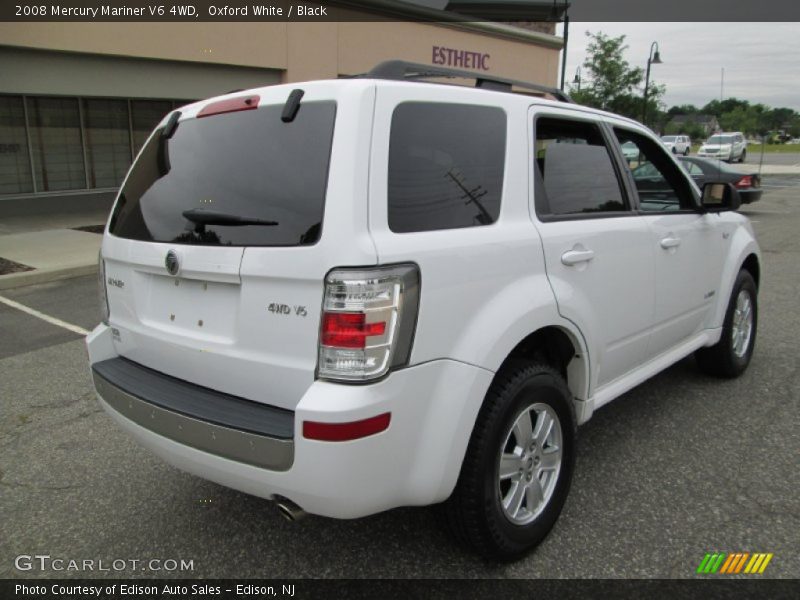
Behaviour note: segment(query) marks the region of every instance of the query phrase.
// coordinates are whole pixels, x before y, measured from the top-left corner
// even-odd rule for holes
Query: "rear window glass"
[[[390,143],[388,185],[388,217],[390,230],[399,233],[451,229],[487,225],[496,221],[500,211],[505,157],[506,119],[504,111],[496,107],[435,103],[412,102],[400,104],[393,113]]]
[[[321,231],[336,108],[335,102],[303,102],[293,122],[285,123],[281,120],[282,105],[271,105],[256,109],[181,121],[170,139],[164,140],[159,131],[145,145],[121,191],[110,225],[111,234],[129,239],[186,244],[248,246],[285,246],[314,244],[318,239]],[[219,223],[229,217],[242,219],[245,223]]]

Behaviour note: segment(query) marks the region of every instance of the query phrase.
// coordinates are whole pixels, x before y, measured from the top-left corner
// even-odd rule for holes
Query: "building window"
[[[190,100],[130,100],[123,98],[109,99],[0,95],[0,195],[92,189],[110,189],[120,186],[135,155],[164,116],[174,109],[194,101]]]
[[[0,194],[33,192],[31,174],[30,159],[25,126],[25,120],[23,100],[21,96],[0,96]]]
[[[86,152],[88,167],[88,188],[110,188],[119,186],[131,164],[131,142],[129,124],[127,100],[85,99],[83,103],[83,112]]]
[[[173,102],[166,100],[131,100],[131,118],[133,138],[134,153],[136,154],[140,151],[150,134],[166,114],[172,110]]]
[[[49,191],[81,189],[86,187],[78,103],[76,98],[28,98],[31,141],[33,153],[33,168],[36,181],[37,191]]]

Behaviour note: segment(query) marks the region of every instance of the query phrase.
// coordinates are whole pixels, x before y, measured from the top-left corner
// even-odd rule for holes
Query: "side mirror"
[[[730,183],[719,183],[711,182],[703,185],[701,204],[704,209],[708,212],[720,212],[737,210],[741,204],[741,199],[738,190]]]

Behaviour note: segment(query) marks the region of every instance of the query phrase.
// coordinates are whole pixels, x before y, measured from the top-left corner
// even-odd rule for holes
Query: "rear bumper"
[[[95,363],[92,367],[92,375],[96,391],[108,407],[127,419],[153,432],[183,444],[240,462],[284,472],[291,467],[294,455],[293,428],[294,414],[288,411],[233,397],[164,375],[121,358],[116,358]]]
[[[207,421],[205,413],[191,415],[151,402],[129,385],[125,390],[102,375],[102,362],[114,358],[109,328],[101,324],[87,339],[99,401],[110,416],[142,445],[180,469],[241,491],[265,498],[285,496],[310,513],[339,518],[356,518],[400,506],[432,504],[446,499],[454,488],[474,422],[493,373],[484,369],[451,360],[439,360],[397,371],[378,383],[367,385],[343,385],[321,381],[314,382],[299,401],[293,414],[291,437],[280,438],[266,426],[259,431]],[[302,437],[303,421],[338,423],[370,418],[386,412],[391,413],[390,428],[378,434],[348,442],[323,442]]]
[[[762,189],[751,189],[747,190],[740,190],[739,193],[742,204],[747,204],[752,203],[757,201],[761,198],[763,191]]]

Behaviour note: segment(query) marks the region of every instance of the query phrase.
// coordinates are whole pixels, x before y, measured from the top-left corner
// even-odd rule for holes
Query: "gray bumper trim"
[[[132,395],[111,383],[93,370],[92,374],[97,392],[110,407],[126,418],[151,431],[177,442],[232,460],[276,471],[286,471],[292,466],[294,455],[294,440],[275,438],[230,428],[204,421],[162,408]]]

